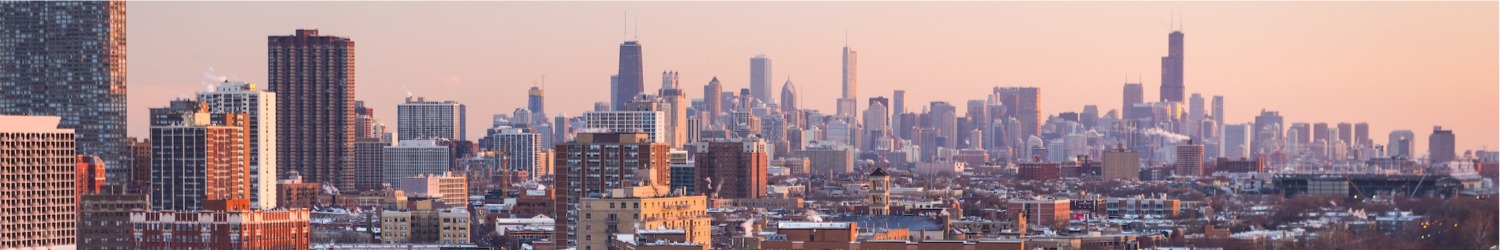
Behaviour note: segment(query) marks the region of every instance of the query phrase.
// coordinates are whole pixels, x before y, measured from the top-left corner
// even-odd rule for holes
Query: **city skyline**
[[[1121,85],[1140,80],[1148,90],[1160,87],[1160,58],[1167,55],[1167,20],[1179,12],[1194,60],[1186,67],[1185,94],[1225,95],[1227,123],[1248,123],[1262,108],[1280,112],[1288,122],[1371,123],[1370,134],[1376,140],[1394,129],[1418,132],[1416,152],[1426,153],[1428,127],[1439,125],[1455,131],[1459,151],[1495,147],[1495,116],[1473,119],[1469,113],[1496,114],[1496,42],[1495,3],[1446,3],[1413,5],[1400,3],[1169,3],[1165,4],[999,3],[800,3],[701,3],[674,5],[651,3],[422,3],[434,15],[385,15],[411,6],[400,3],[272,3],[132,3],[130,23],[132,55],[129,135],[145,135],[145,110],[175,96],[189,96],[204,89],[205,69],[265,86],[265,37],[308,27],[361,42],[358,96],[377,110],[393,110],[406,93],[468,104],[473,115],[505,113],[526,105],[526,90],[546,75],[550,114],[579,115],[597,101],[608,101],[608,76],[618,70],[618,44],[625,40],[639,40],[644,50],[644,74],[669,70],[682,72],[681,83],[689,98],[702,98],[701,87],[717,75],[727,91],[749,87],[748,59],[760,53],[777,60],[773,78],[796,81],[801,105],[830,115],[840,94],[838,49],[846,44],[861,53],[861,97],[890,96],[892,89],[906,90],[909,103],[979,99],[992,87],[1033,86],[1043,88],[1042,115],[1081,110],[1085,104],[1100,105],[1100,113],[1119,109]],[[739,20],[734,17],[771,13],[786,16],[785,20]],[[802,29],[776,30],[783,22],[806,22]],[[395,121],[395,112],[377,112],[380,121]],[[524,20],[558,23],[526,28]],[[906,14],[911,20],[878,18],[890,14]],[[1421,84],[1424,88],[1375,87],[1406,84]],[[481,134],[488,124],[478,124],[467,132]],[[845,8],[849,13],[807,17]],[[236,8],[232,14],[207,11],[218,8]],[[201,35],[181,36],[181,30],[201,31]],[[1422,12],[1407,11],[1408,6],[1434,10]],[[621,18],[630,11],[631,28]],[[1159,100],[1154,90],[1143,100]],[[1446,103],[1399,100],[1452,100]],[[278,14],[291,18],[256,18]],[[704,20],[689,25],[677,20]],[[300,15],[326,12],[329,16]],[[1316,14],[1331,21],[1307,17]]]

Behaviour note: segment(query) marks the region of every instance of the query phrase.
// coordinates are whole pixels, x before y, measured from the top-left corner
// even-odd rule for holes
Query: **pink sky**
[[[807,106],[831,113],[839,90],[840,51],[847,29],[850,46],[859,51],[860,97],[889,96],[893,89],[906,89],[910,111],[934,99],[962,105],[966,99],[980,99],[993,86],[1041,86],[1044,114],[1081,110],[1086,104],[1098,104],[1102,112],[1119,108],[1122,83],[1139,75],[1146,83],[1146,100],[1157,100],[1161,56],[1165,55],[1169,18],[1177,11],[1186,22],[1186,92],[1226,96],[1227,123],[1249,123],[1261,108],[1280,111],[1288,122],[1370,122],[1372,139],[1383,145],[1390,130],[1409,129],[1418,135],[1418,149],[1424,151],[1434,124],[1456,131],[1459,149],[1495,148],[1500,128],[1500,15],[1495,2],[1431,3],[1361,2],[1310,3],[1188,2],[1152,3],[1014,2],[906,3],[895,2],[753,3],[703,2],[444,2],[130,2],[129,10],[130,135],[146,136],[147,108],[165,106],[170,99],[201,91],[205,71],[259,84],[266,80],[265,36],[291,34],[297,28],[318,28],[322,34],[350,37],[357,42],[357,97],[377,109],[378,118],[394,128],[395,108],[408,89],[419,96],[468,104],[470,140],[481,136],[494,113],[507,113],[525,105],[525,90],[545,74],[549,113],[575,115],[607,98],[609,76],[616,71],[618,45],[624,37],[624,13],[628,11],[643,46],[648,91],[655,92],[662,70],[678,70],[690,98],[701,98],[701,86],[716,75],[728,90],[748,87],[749,58],[760,52],[773,59],[774,93],[789,76],[802,92]]]

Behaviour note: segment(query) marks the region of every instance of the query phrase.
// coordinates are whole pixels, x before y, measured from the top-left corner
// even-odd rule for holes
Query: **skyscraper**
[[[644,93],[644,83],[642,51],[641,45],[636,41],[626,41],[620,45],[617,87],[612,99],[611,108],[620,109],[637,95]]]
[[[1354,124],[1354,131],[1353,140],[1349,145],[1362,146],[1371,146],[1372,142],[1370,141],[1369,132],[1369,124],[1362,122]]]
[[[385,146],[382,155],[381,181],[393,187],[400,187],[400,179],[426,174],[439,174],[451,170],[450,147],[439,145],[433,140],[405,140],[394,146]]]
[[[936,129],[939,136],[943,138],[942,143],[938,143],[937,146],[950,149],[957,149],[957,135],[958,137],[956,107],[946,102],[940,101],[930,102],[930,111],[928,116],[931,127]]]
[[[1386,150],[1388,156],[1394,157],[1411,159],[1414,158],[1415,136],[1412,130],[1396,130],[1391,132],[1390,132]]]
[[[241,82],[225,82],[213,92],[202,92],[198,94],[198,100],[208,105],[210,112],[216,114],[248,114],[249,141],[250,201],[253,208],[270,209],[278,207],[276,203],[277,152],[276,143],[277,130],[276,97],[275,93],[257,89],[255,85]]]
[[[511,171],[525,171],[527,175],[528,179],[536,178],[551,173],[543,173],[538,171],[538,167],[543,164],[538,156],[542,151],[539,135],[528,128],[523,128],[501,127],[490,136],[494,139],[495,146],[490,147],[507,154],[507,165]]]
[[[1222,142],[1220,147],[1223,151],[1222,156],[1231,159],[1241,159],[1249,157],[1249,142],[1251,138],[1250,131],[1251,125],[1243,124],[1228,124],[1223,126]]]
[[[684,146],[687,141],[686,128],[686,121],[687,107],[689,104],[684,92],[680,89],[678,73],[674,71],[663,71],[663,85],[658,94],[663,102],[664,109],[660,111],[664,112],[665,133],[666,136],[665,141],[673,148],[680,148]]]
[[[452,101],[427,101],[422,97],[407,97],[404,103],[398,104],[398,130],[397,135],[399,140],[436,139],[466,140],[466,105]],[[527,112],[531,115],[511,118],[516,120],[529,121],[524,125],[530,125],[530,121],[538,120],[534,112]]]
[[[1195,144],[1189,139],[1188,144],[1177,146],[1176,151],[1176,164],[1175,162],[1176,175],[1181,176],[1201,176],[1205,174],[1203,171],[1204,159],[1204,146],[1200,144]]]
[[[704,113],[702,116],[707,124],[716,124],[718,115],[723,112],[722,86],[715,76],[703,89],[704,96],[703,101],[704,105],[704,109],[698,112]]]
[[[1114,180],[1118,179],[1129,180],[1138,180],[1139,176],[1140,158],[1136,152],[1126,150],[1123,146],[1117,146],[1103,153],[1104,160],[1100,175],[1105,180]]]
[[[1185,134],[1193,138],[1201,138],[1201,131],[1200,127],[1206,114],[1204,99],[1199,93],[1194,93],[1190,96],[1189,103],[1188,120],[1182,123],[1186,129],[1183,134]]]
[[[65,184],[75,181],[74,132],[70,129],[58,128],[60,118],[55,116],[20,116],[0,115],[0,139],[0,148],[6,148],[5,161],[0,165],[6,173],[6,181],[0,184],[0,197],[6,197],[4,212],[0,212],[0,221],[4,222],[6,229],[0,240],[0,248],[15,249],[74,249],[77,220],[76,208],[78,195],[73,185]],[[0,5],[10,12],[10,5],[18,2],[5,2]],[[9,18],[8,12],[0,14]]]
[[[98,156],[105,161],[108,183],[123,185],[129,181],[130,147],[126,135],[126,62],[126,1],[65,2],[61,1],[0,1],[0,59],[0,89],[0,114],[61,116],[59,128],[74,129],[77,154]]]
[[[1224,99],[1222,95],[1214,95],[1212,101],[1212,116],[1215,124],[1220,127],[1224,126],[1225,115],[1224,110]]]
[[[1249,132],[1253,137],[1251,142],[1250,155],[1255,156],[1264,153],[1268,153],[1273,150],[1279,149],[1280,145],[1276,142],[1282,141],[1283,125],[1283,119],[1279,112],[1273,111],[1262,110],[1261,114],[1256,117],[1253,126]]]
[[[159,116],[153,116],[150,129],[153,159],[151,174],[151,202],[153,210],[203,210],[207,200],[250,200],[249,133],[248,115],[235,113],[219,114],[209,114],[207,103],[180,101],[167,108],[153,108],[152,114],[166,114]]]
[[[1353,124],[1349,123],[1337,123],[1338,133],[1338,139],[1348,145],[1354,145],[1353,136],[1354,129],[1353,128]]]
[[[889,121],[893,130],[891,134],[896,137],[904,139],[904,138],[900,129],[910,125],[902,124],[900,117],[905,111],[905,90],[894,90],[892,99],[892,103],[890,113],[891,117]]]
[[[1122,118],[1131,119],[1135,117],[1131,110],[1134,105],[1143,103],[1144,99],[1143,92],[1143,87],[1141,83],[1125,83],[1123,90],[1123,102],[1120,110],[1122,111]]]
[[[781,106],[782,112],[788,113],[795,112],[800,110],[796,87],[795,87],[789,77],[782,87],[780,104]]]
[[[1161,75],[1162,83],[1160,89],[1160,97],[1163,102],[1184,102],[1184,35],[1181,31],[1174,31],[1169,34],[1169,46],[1168,55],[1162,58],[1162,66]]]
[[[750,60],[750,84],[751,96],[754,100],[750,102],[758,101],[762,103],[769,104],[773,102],[771,81],[772,73],[772,67],[771,60],[763,55],[757,55]]]
[[[535,117],[533,120],[545,123],[548,116],[545,114],[544,92],[545,91],[538,86],[533,86],[528,91],[528,108]]]
[[[1429,138],[1429,156],[1430,162],[1437,163],[1444,163],[1456,159],[1455,136],[1452,130],[1445,130],[1440,126],[1434,126],[1433,132]]]
[[[842,94],[840,99],[838,99],[837,114],[840,116],[852,118],[856,116],[857,108],[857,84],[857,52],[851,49],[847,45],[843,48],[842,81]]]
[[[994,91],[1006,109],[1006,114],[1017,119],[1021,122],[1020,130],[1021,134],[1011,136],[1018,138],[1026,138],[1029,136],[1040,136],[1042,121],[1042,117],[1040,107],[1041,100],[1040,89],[1036,87],[1018,87],[998,88]]]
[[[293,36],[268,36],[268,90],[277,93],[277,156],[278,176],[284,176],[291,171],[296,171],[309,182],[331,185],[340,189],[354,190],[353,147],[355,118],[354,101],[356,85],[355,76],[355,43],[350,38],[320,35],[316,29],[298,29]]]
[[[631,132],[643,133],[647,134],[652,142],[666,143],[666,133],[665,124],[662,111],[618,111],[596,112],[585,112],[583,116],[588,128],[620,133]]]

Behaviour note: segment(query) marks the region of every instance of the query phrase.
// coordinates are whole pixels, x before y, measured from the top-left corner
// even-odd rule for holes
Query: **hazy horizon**
[[[1159,100],[1160,57],[1166,55],[1169,18],[1180,12],[1185,40],[1186,94],[1225,95],[1227,123],[1248,123],[1263,109],[1280,111],[1287,122],[1369,123],[1371,140],[1384,145],[1390,130],[1413,130],[1419,152],[1426,154],[1427,138],[1435,124],[1455,131],[1459,151],[1482,148],[1495,149],[1500,133],[1500,25],[1495,2],[1346,2],[1326,3],[1170,2],[1166,3],[998,2],[645,2],[129,2],[128,11],[129,135],[147,136],[147,110],[203,90],[206,71],[264,85],[266,77],[266,36],[293,34],[296,29],[315,28],[325,35],[349,37],[356,42],[356,97],[376,109],[377,118],[395,131],[395,107],[408,92],[433,100],[454,100],[468,105],[468,140],[476,140],[490,124],[490,116],[525,107],[527,89],[545,76],[548,114],[577,116],[598,101],[608,101],[609,76],[617,71],[618,44],[633,36],[643,45],[647,93],[658,89],[660,71],[677,70],[689,98],[702,98],[702,86],[716,75],[728,91],[748,87],[750,57],[763,53],[772,60],[773,94],[789,77],[801,92],[803,106],[831,113],[840,90],[840,51],[846,42],[859,53],[860,112],[867,97],[890,96],[893,89],[906,89],[908,110],[918,111],[930,101],[943,100],[962,108],[966,100],[981,99],[995,86],[1034,86],[1042,88],[1042,113],[1052,115],[1098,104],[1101,114],[1120,108],[1122,83],[1142,80],[1148,101]]]

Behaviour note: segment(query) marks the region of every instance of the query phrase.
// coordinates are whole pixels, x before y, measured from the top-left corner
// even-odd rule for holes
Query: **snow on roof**
[[[780,222],[778,225],[778,229],[849,229],[851,224],[850,222]]]

